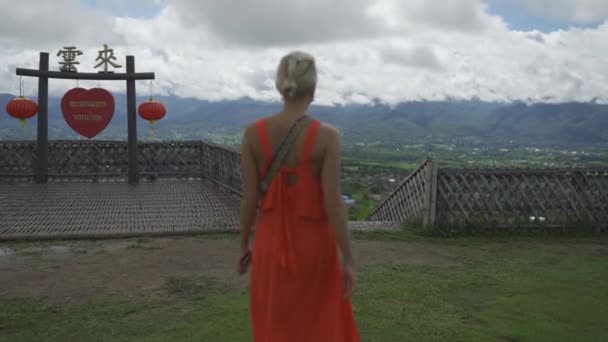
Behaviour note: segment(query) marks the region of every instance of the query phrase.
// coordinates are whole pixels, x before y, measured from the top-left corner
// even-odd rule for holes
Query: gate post
[[[437,167],[433,161],[429,158],[428,163],[426,168],[425,183],[424,205],[423,222],[423,226],[426,227],[434,225],[435,222],[436,212],[437,180],[437,176],[438,172]]]
[[[41,75],[38,79],[38,108],[37,131],[37,154],[36,177],[36,182],[42,184],[46,184],[48,180],[48,76]],[[41,52],[40,54],[39,71],[44,72],[49,70],[49,53]]]
[[[127,105],[128,127],[128,174],[129,184],[136,184],[138,181],[138,169],[137,156],[138,152],[137,139],[137,128],[136,105],[136,88],[135,79],[127,79]],[[129,74],[135,73],[135,65],[134,56],[126,56],[126,73]]]

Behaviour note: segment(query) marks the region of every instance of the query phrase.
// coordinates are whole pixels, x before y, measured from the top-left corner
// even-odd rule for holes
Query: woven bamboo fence
[[[432,160],[428,159],[402,182],[383,200],[369,216],[369,221],[398,221],[406,223],[421,223],[426,226],[462,226],[471,225],[481,227],[573,227],[582,225],[608,227],[608,168],[566,169],[502,169],[478,170],[456,169],[438,169]]]
[[[540,226],[559,227],[579,225],[608,226],[608,168],[583,169],[499,170],[457,170],[439,169],[433,161],[428,159],[398,185],[370,214],[367,221],[417,223],[427,226],[434,225],[471,225],[504,227],[521,226]],[[144,180],[153,180],[157,178],[205,178],[237,196],[241,194],[240,161],[239,153],[221,146],[201,141],[182,141],[178,142],[139,143],[138,168],[140,177]],[[126,180],[128,176],[127,142],[89,141],[51,141],[49,145],[49,159],[48,171],[50,181],[93,181]],[[0,182],[33,181],[36,168],[36,142],[2,141],[0,145]]]
[[[31,141],[2,141],[0,144],[0,180],[32,180],[34,176],[37,160],[36,147],[36,143]]]
[[[432,198],[433,188],[437,183],[432,181],[435,179],[436,169],[432,161],[427,159],[398,185],[393,191],[388,194],[385,198],[371,213],[368,218],[369,221],[398,221],[412,224],[417,223],[428,224],[431,217],[435,216],[434,212],[436,200]]]
[[[138,172],[143,181],[159,178],[206,178],[236,194],[241,194],[241,183],[239,166],[240,156],[238,152],[210,143],[199,141],[180,141],[176,142],[160,142],[156,143],[140,142],[138,146]],[[126,180],[128,176],[128,149],[127,142],[105,141],[50,141],[48,155],[48,173],[50,181],[95,181]],[[32,182],[35,176],[36,166],[36,143],[28,141],[0,141],[0,181],[19,181]]]
[[[242,188],[240,170],[240,153],[218,145],[201,142],[201,172],[204,177],[211,180],[221,186],[237,194],[242,194]]]

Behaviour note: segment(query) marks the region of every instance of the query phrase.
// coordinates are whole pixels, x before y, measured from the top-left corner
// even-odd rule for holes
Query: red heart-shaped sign
[[[61,107],[64,118],[69,126],[78,133],[88,138],[93,138],[105,129],[110,122],[113,116],[115,107],[113,95],[106,90],[101,88],[94,88],[89,90],[81,88],[74,88],[65,93],[61,101]]]

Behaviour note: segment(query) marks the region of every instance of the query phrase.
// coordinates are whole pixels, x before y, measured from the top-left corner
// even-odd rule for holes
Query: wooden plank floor
[[[0,240],[94,238],[128,237],[133,236],[187,234],[209,232],[238,231],[239,198],[206,180],[160,180],[131,186],[123,182],[72,182],[50,183],[45,185],[26,183],[0,183]],[[398,229],[398,223],[379,223],[353,222],[350,226],[354,229]]]
[[[0,184],[0,239],[38,239],[59,238],[98,237],[147,235],[173,233],[190,233],[212,229],[219,230],[237,226],[239,202],[233,195],[206,181],[197,180],[185,181],[159,181],[130,186],[122,182],[108,182],[102,183],[80,182],[51,183],[44,185],[24,183]]]

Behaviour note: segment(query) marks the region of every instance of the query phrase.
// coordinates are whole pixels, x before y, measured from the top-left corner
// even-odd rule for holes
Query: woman
[[[355,267],[350,244],[345,208],[340,189],[340,144],[339,133],[335,128],[308,117],[307,111],[314,98],[317,76],[315,62],[312,56],[301,52],[293,52],[283,57],[278,67],[276,85],[284,100],[283,110],[279,113],[260,120],[246,128],[242,144],[241,169],[244,184],[241,211],[241,235],[240,258],[237,268],[240,275],[245,273],[251,260],[250,308],[254,340],[267,342],[300,341],[348,342],[360,341],[350,301],[355,285]],[[282,144],[284,138],[296,122],[303,126],[264,193],[260,189],[260,183],[276,151]],[[258,212],[253,246],[250,250],[250,230]]]

